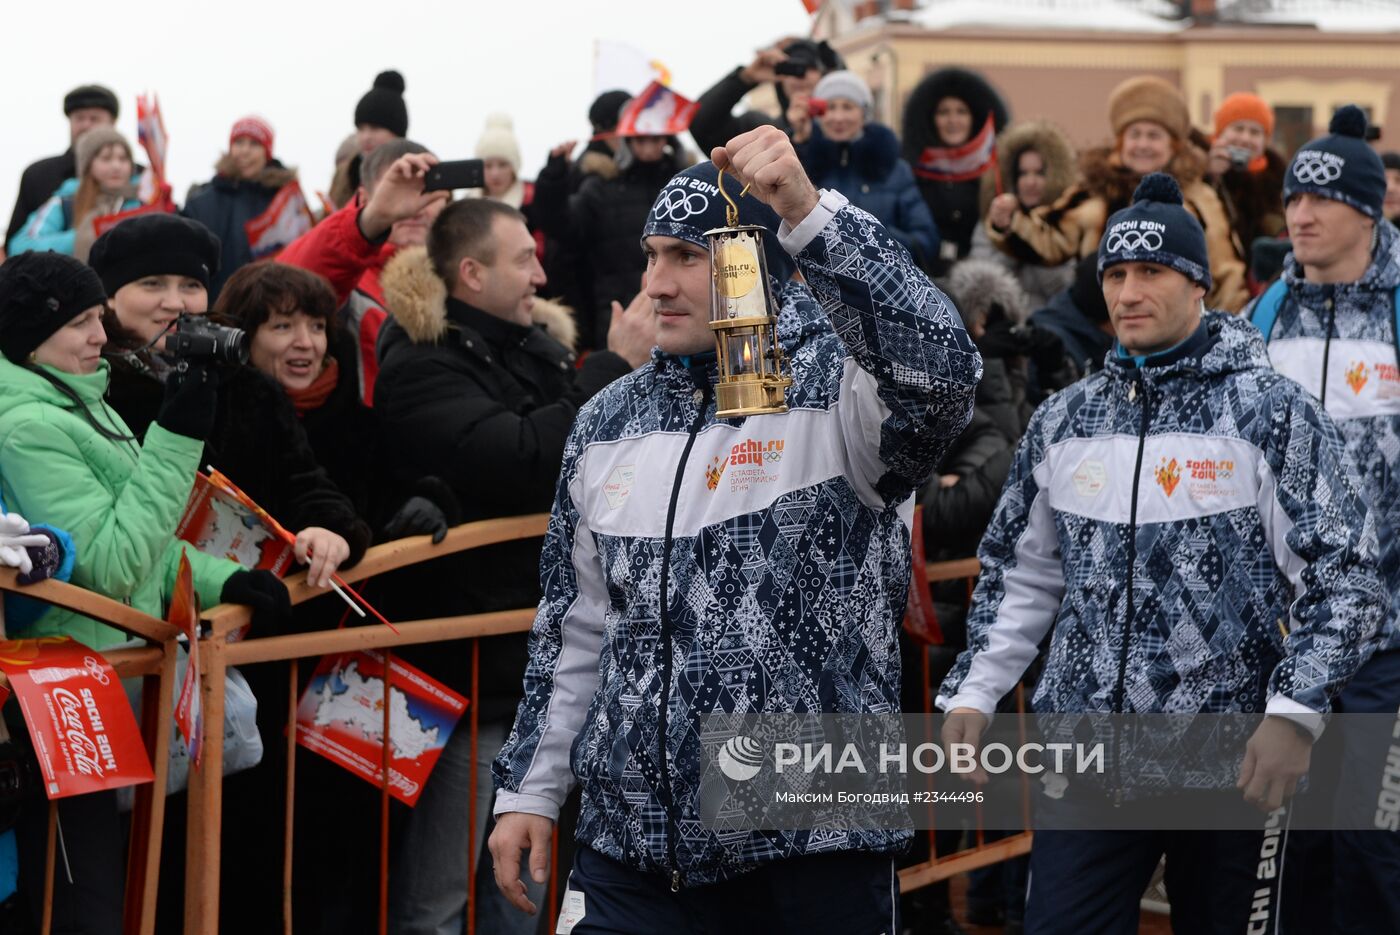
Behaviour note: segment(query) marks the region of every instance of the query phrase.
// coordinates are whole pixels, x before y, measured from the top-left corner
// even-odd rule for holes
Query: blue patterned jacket
[[[991,713],[1035,657],[1041,640],[1050,633],[1048,656],[1033,702],[1036,712],[1207,713],[1274,713],[1292,717],[1317,732],[1333,697],[1368,657],[1388,599],[1376,573],[1376,531],[1336,428],[1311,395],[1271,369],[1258,331],[1244,319],[1210,312],[1194,340],[1143,368],[1110,353],[1105,369],[1046,400],[1033,416],[979,553],[983,566],[968,621],[969,644],[940,688],[939,708],[964,706]]]
[[[878,221],[827,191],[809,219],[779,235],[807,281],[781,287],[779,329],[795,375],[786,413],[718,421],[711,391],[714,373],[662,355],[602,391],[581,409],[564,452],[561,477],[541,560],[543,597],[531,636],[531,655],[516,723],[495,765],[498,814],[516,810],[554,818],[576,778],[583,788],[578,841],[629,866],[691,886],[721,880],[766,862],[816,851],[896,852],[908,844],[910,831],[748,832],[721,838],[698,820],[701,716],[713,712],[899,712],[900,678],[897,638],[908,588],[913,495],[969,419],[982,363],[955,310]]]
[[[1348,456],[1359,471],[1363,492],[1373,510],[1380,544],[1380,574],[1390,594],[1391,605],[1379,637],[1378,650],[1400,649],[1400,498],[1400,376],[1394,308],[1396,286],[1400,286],[1400,235],[1392,224],[1378,223],[1373,260],[1366,272],[1354,283],[1327,285],[1306,282],[1293,254],[1287,256],[1282,277],[1288,288],[1268,341],[1268,355],[1274,367],[1319,398],[1342,434]]]

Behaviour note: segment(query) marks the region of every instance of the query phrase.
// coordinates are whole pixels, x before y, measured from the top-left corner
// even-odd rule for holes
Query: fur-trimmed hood
[[[815,180],[823,179],[831,172],[841,167],[843,150],[849,151],[849,164],[860,177],[868,181],[877,182],[886,178],[894,168],[900,154],[900,144],[893,131],[882,124],[872,122],[865,124],[862,135],[849,143],[841,143],[830,140],[822,134],[819,124],[814,122],[810,142],[799,148],[806,171]]]
[[[989,173],[982,176],[980,198],[980,214],[985,217],[991,200],[997,193],[997,179],[999,175],[1001,191],[1014,194],[1017,161],[1024,151],[1033,150],[1040,154],[1046,165],[1046,187],[1042,204],[1053,204],[1078,179],[1078,167],[1075,149],[1061,129],[1048,121],[1038,120],[1013,125],[998,136],[996,149],[998,170],[996,174]]]
[[[277,160],[270,160],[257,177],[251,180],[245,180],[240,178],[236,164],[230,154],[224,154],[215,165],[216,177],[214,182],[252,183],[273,190],[277,190],[297,179],[297,171],[286,167]]]
[[[910,94],[903,113],[903,141],[905,158],[917,165],[925,148],[946,146],[938,136],[934,121],[934,115],[939,101],[947,97],[957,97],[967,104],[972,116],[971,135],[975,137],[981,130],[991,112],[996,130],[999,134],[1009,122],[1009,112],[1003,98],[981,74],[961,68],[944,68],[925,77]]]
[[[993,306],[999,307],[1003,315],[1015,325],[1020,325],[1028,321],[1031,309],[1026,294],[1014,276],[1000,263],[993,260],[968,258],[954,265],[945,282],[966,326],[970,327],[976,322],[988,322]]]
[[[1083,186],[1089,194],[1102,198],[1107,202],[1109,215],[1131,204],[1133,193],[1143,177],[1124,167],[1114,146],[1105,145],[1089,149],[1081,153],[1080,164]],[[1173,176],[1184,191],[1204,177],[1206,166],[1205,156],[1191,144],[1183,144],[1163,171]]]
[[[418,246],[400,250],[385,266],[381,277],[386,309],[413,343],[437,343],[447,331],[446,302],[448,295],[446,285],[434,272],[425,247]],[[573,351],[577,337],[577,327],[572,310],[566,306],[537,296],[532,307],[532,318],[551,338]]]

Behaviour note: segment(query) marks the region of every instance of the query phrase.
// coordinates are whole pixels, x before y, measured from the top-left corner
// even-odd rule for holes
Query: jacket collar
[[[1357,281],[1341,284],[1322,284],[1310,282],[1303,278],[1304,271],[1292,252],[1288,253],[1284,262],[1283,278],[1294,297],[1306,305],[1315,305],[1328,298],[1351,291],[1394,290],[1400,283],[1400,233],[1390,222],[1380,221],[1377,225],[1370,265]]]
[[[1265,345],[1259,331],[1247,320],[1224,312],[1208,311],[1202,317],[1201,325],[1189,338],[1175,347],[1151,356],[1140,365],[1134,357],[1120,357],[1116,349],[1107,354],[1104,373],[1108,379],[1160,384],[1176,378],[1205,380],[1247,370],[1271,370]]]
[[[479,309],[449,295],[446,300],[445,308],[448,321],[453,325],[473,331],[494,348],[502,348],[521,344],[529,337],[533,330],[533,326],[524,326],[505,320]]]

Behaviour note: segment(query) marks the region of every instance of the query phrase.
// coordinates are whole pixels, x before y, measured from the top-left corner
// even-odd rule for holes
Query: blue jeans
[[[468,829],[479,857],[475,866],[476,932],[494,935],[534,935],[539,916],[529,916],[509,904],[495,883],[490,856],[483,842],[494,799],[490,764],[503,745],[510,725],[501,721],[479,723],[476,789],[470,785],[471,746],[469,724],[465,716],[446,744],[416,806],[411,811],[390,877],[390,932],[396,935],[460,935],[465,930],[468,895]],[[530,899],[544,911],[545,885],[531,882],[524,854],[522,873]],[[469,821],[469,803],[475,800],[475,826]]]

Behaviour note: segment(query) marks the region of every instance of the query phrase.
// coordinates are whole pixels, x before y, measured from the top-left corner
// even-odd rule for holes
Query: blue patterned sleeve
[[[570,752],[596,689],[607,598],[597,547],[572,493],[582,449],[580,438],[587,419],[582,412],[567,442],[556,496],[541,555],[542,597],[530,636],[529,659],[524,678],[524,696],[506,743],[492,766],[497,795],[494,813],[525,812],[555,819],[574,781],[570,766]]]
[[[1291,582],[1294,590],[1289,622],[1279,621],[1285,656],[1271,674],[1267,713],[1291,716],[1318,734],[1322,725],[1317,715],[1328,712],[1332,700],[1367,659],[1390,600],[1378,576],[1376,528],[1335,424],[1309,395],[1290,385],[1290,404],[1275,407],[1265,459],[1271,476],[1262,479],[1259,508],[1276,561]]]
[[[1039,643],[1055,622],[1065,589],[1062,559],[1048,493],[1039,472],[1044,462],[1047,414],[1054,406],[1049,401],[1036,411],[1021,441],[1000,498],[979,549],[981,570],[967,617],[967,648],[961,653],[939,689],[936,706],[942,711],[968,706],[991,716],[1001,698],[1013,689],[1038,652]]]
[[[982,373],[981,359],[953,304],[913,262],[907,250],[871,215],[849,204],[838,192],[825,191],[813,214],[793,229],[785,223],[778,233],[785,248],[794,255],[808,285],[850,358],[841,389],[843,424],[852,462],[863,483],[885,506],[904,501],[923,484],[946,449],[970,421],[975,390]]]

